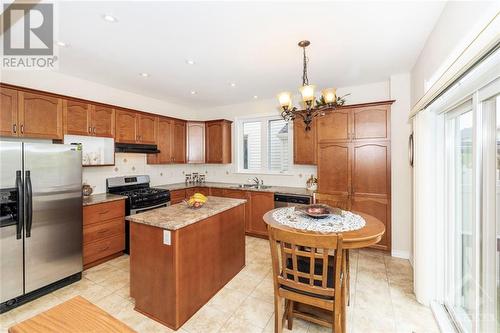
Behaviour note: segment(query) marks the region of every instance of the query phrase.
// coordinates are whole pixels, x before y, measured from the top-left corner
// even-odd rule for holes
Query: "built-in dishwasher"
[[[286,194],[280,193],[275,193],[274,198],[275,205],[274,206],[275,208],[284,207],[297,206],[301,206],[308,205],[312,203],[312,197],[307,195]]]

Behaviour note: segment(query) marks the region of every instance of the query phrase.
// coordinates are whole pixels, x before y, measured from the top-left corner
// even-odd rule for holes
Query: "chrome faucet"
[[[258,187],[264,184],[264,181],[263,180],[258,178],[259,177],[255,177],[254,179],[253,177],[253,180],[255,183],[257,187]]]

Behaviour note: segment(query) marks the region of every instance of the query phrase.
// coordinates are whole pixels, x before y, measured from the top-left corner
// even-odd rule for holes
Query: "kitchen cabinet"
[[[391,251],[391,217],[390,213],[391,205],[390,128],[390,108],[392,101],[345,107],[318,119],[317,137],[318,141],[318,193],[333,194],[335,205],[342,208],[372,215],[384,223],[387,231],[381,241],[373,247],[387,251]]]
[[[100,137],[115,137],[115,109],[107,106],[97,105],[93,105],[92,119],[93,129],[93,135]]]
[[[19,136],[33,138],[56,139],[63,139],[63,116],[62,99],[48,95],[43,94],[20,91],[18,95],[18,110]]]
[[[173,122],[173,127],[172,150],[172,163],[186,163],[186,121],[174,119]]]
[[[350,133],[351,129],[350,122],[350,111],[347,109],[338,109],[327,112],[325,116],[319,116],[316,123],[317,127],[317,139],[318,143],[326,141],[339,141],[341,142],[350,140]]]
[[[179,190],[174,190],[170,191],[171,201],[171,205],[176,204],[182,202],[185,198],[186,200],[186,191],[185,189],[181,189]]]
[[[294,164],[312,165],[316,165],[317,153],[316,133],[317,129],[317,118],[314,118],[309,131],[306,131],[304,121],[299,117],[293,121],[293,139],[294,157],[293,155]]]
[[[123,110],[116,110],[116,132],[115,141],[121,143],[153,144],[156,144],[158,125],[158,117],[153,115],[149,115],[133,111]]]
[[[6,136],[17,137],[19,132],[18,115],[18,93],[16,90],[2,87],[0,87],[0,136]]]
[[[63,100],[64,122],[64,134],[81,135],[93,135],[92,114],[92,109],[91,104],[78,101],[74,100]]]
[[[273,209],[274,209],[274,193],[270,192],[258,192],[250,191],[248,192],[250,199],[250,214],[248,227],[246,232],[257,236],[266,237],[268,236],[267,227],[263,219],[264,214]]]
[[[148,154],[147,159],[147,164],[165,164],[172,163],[172,152],[173,136],[172,119],[164,117],[159,117],[158,121],[157,142],[157,147],[160,153],[154,154]]]
[[[186,137],[187,141],[186,145],[187,147],[187,163],[205,163],[205,122],[187,122],[187,133]]]
[[[114,109],[107,107],[98,105],[94,105],[87,103],[68,99],[63,101],[64,119],[64,134],[105,137],[114,137],[114,126],[115,124]]]
[[[84,269],[86,269],[121,255],[125,247],[125,200],[114,201],[85,206],[83,208],[83,261]]]
[[[245,205],[245,232],[249,232],[248,231],[250,227],[250,217],[251,213],[250,198],[247,191],[232,189],[226,189],[226,188],[222,190],[222,196],[230,198],[243,199],[247,200],[246,204]]]
[[[139,113],[137,120],[138,122],[138,134],[137,143],[146,144],[156,144],[157,134],[158,121],[158,117],[156,116]]]
[[[225,196],[223,194],[223,189],[219,188],[210,188],[210,192],[209,190],[211,196],[216,196],[221,197]]]
[[[186,189],[186,198],[188,199],[193,195],[196,193],[200,193],[206,196],[210,195],[210,193],[209,188],[203,187],[192,187],[194,188],[190,188]]]
[[[231,132],[231,126],[232,122],[228,120],[215,120],[205,122],[206,128],[206,163],[223,164],[230,164],[232,159]]]
[[[120,109],[116,111],[116,128],[115,141],[122,143],[136,143],[137,139],[137,113],[132,111],[120,110]]]

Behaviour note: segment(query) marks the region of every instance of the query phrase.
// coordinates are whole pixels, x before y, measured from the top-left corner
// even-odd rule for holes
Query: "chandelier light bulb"
[[[335,102],[336,100],[336,88],[328,88],[323,90],[322,91],[322,95],[324,99],[325,103],[330,104]]]
[[[314,96],[314,92],[315,86],[313,85],[305,85],[301,87],[300,86],[299,90],[302,96],[303,101],[307,103],[308,102],[313,102],[315,98]]]
[[[283,108],[287,108],[291,106],[291,93],[289,92],[280,92],[282,93],[278,94],[278,99],[281,107]]]

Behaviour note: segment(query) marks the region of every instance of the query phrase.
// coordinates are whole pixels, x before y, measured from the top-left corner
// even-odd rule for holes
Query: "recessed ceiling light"
[[[230,85],[231,87],[235,87],[236,85],[236,83],[235,82],[231,82]]]
[[[193,90],[193,91],[190,92],[191,95],[193,95],[197,94],[197,92]]]
[[[58,46],[62,47],[66,47],[69,45],[66,43],[61,41],[57,41],[54,43]]]
[[[143,72],[139,74],[140,76],[146,78],[150,76],[150,74]]]
[[[103,17],[104,20],[108,22],[114,23],[118,21],[116,17],[113,16],[108,14],[104,14]]]
[[[256,95],[253,96],[254,99],[258,99],[258,96]]]
[[[195,63],[195,61],[193,60],[188,59],[187,61],[186,59],[186,63],[190,65],[194,65]]]

